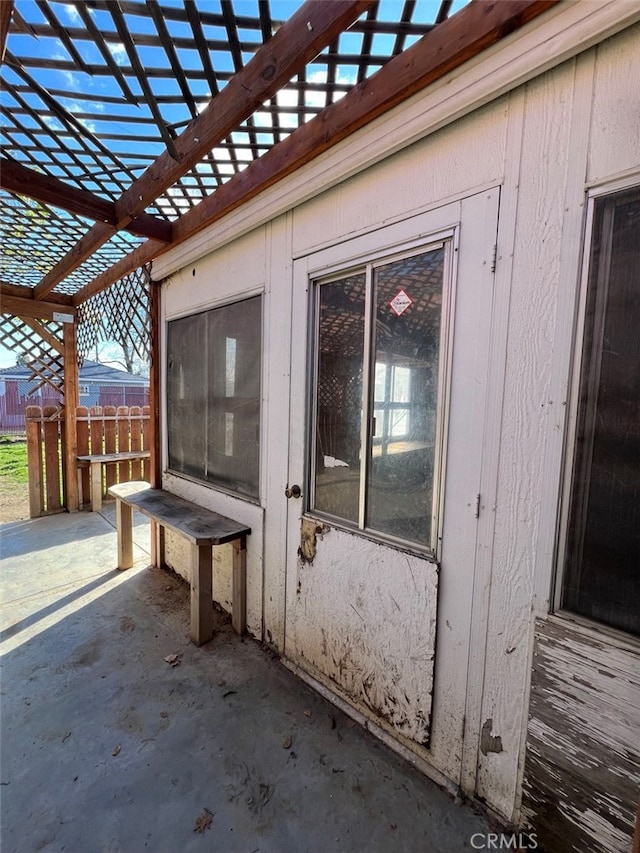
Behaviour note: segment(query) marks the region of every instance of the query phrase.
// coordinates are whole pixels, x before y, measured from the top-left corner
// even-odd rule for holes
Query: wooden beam
[[[34,289],[28,286],[11,284],[0,279],[0,311],[2,302],[4,298],[10,296],[32,300],[34,296]],[[65,305],[69,306],[73,305],[73,297],[67,294],[53,293],[49,296],[47,301],[59,305]]]
[[[158,241],[148,240],[93,279],[72,297],[74,306],[79,306],[88,299],[105,289],[115,282],[123,278],[130,273],[138,269],[159,255],[162,249],[166,248],[164,244]]]
[[[374,75],[349,91],[343,98],[327,107],[318,115],[275,146],[173,223],[174,245],[195,234],[309,162],[353,133],[451,71],[556,4],[558,0],[476,0],[454,16],[435,27],[418,42],[391,60]]]
[[[152,488],[162,488],[161,470],[160,411],[160,385],[161,363],[160,324],[160,310],[161,288],[159,284],[150,281],[150,343],[151,347],[150,358],[149,389],[150,393],[150,427],[149,431],[150,441],[150,484]],[[152,520],[150,525],[151,547],[151,564],[160,568],[164,566],[165,557],[164,540],[164,528]]]
[[[199,232],[296,170],[373,120],[473,57],[556,4],[559,0],[475,0],[451,18],[444,21],[426,34],[418,42],[390,61],[374,75],[349,91],[344,97],[327,108],[228,181],[173,223],[174,246]],[[103,272],[74,296],[74,304],[78,305],[134,269],[169,250],[172,246],[149,247],[146,243],[116,265]]]
[[[14,4],[14,0],[4,0],[4,2],[0,2],[0,63],[4,60],[5,48],[13,11]]]
[[[64,365],[64,420],[65,428],[64,432],[63,463],[64,488],[66,508],[68,512],[76,512],[79,507],[78,479],[77,474],[77,458],[78,452],[77,443],[76,410],[79,404],[79,382],[77,352],[77,336],[75,323],[65,323],[63,327]]]
[[[90,229],[72,248],[43,278],[34,289],[34,297],[38,300],[44,299],[66,276],[72,272],[85,261],[106,242],[110,239],[114,232],[113,226],[97,221]]]
[[[190,123],[175,141],[175,157],[166,152],[159,156],[116,202],[116,230],[125,227],[161,194],[169,188],[284,85],[328,44],[373,4],[376,0],[334,0],[330,3],[307,0],[267,43],[262,45],[247,64],[211,101],[206,109]],[[36,287],[36,298],[41,299],[110,238],[112,231],[103,224],[96,224],[56,265]]]
[[[89,192],[67,184],[57,178],[34,170],[14,160],[2,157],[0,161],[0,188],[28,197],[42,203],[52,205],[74,214],[111,225],[115,231],[116,218],[115,203]],[[171,242],[172,234],[171,223],[142,212],[124,229],[138,235],[161,240],[167,243]]]
[[[59,313],[71,315],[75,321],[76,313],[76,309],[73,305],[61,304],[54,302],[49,302],[37,301],[32,298],[23,298],[5,294],[4,289],[1,294],[0,307],[0,312],[10,314],[22,318],[31,318],[39,320],[53,320],[53,313]]]

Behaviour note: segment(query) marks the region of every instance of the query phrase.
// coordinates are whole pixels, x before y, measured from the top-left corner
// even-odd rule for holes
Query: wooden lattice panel
[[[79,309],[79,319],[77,343],[79,359],[81,363],[88,357],[98,341],[115,341],[126,347],[142,361],[148,364],[151,355],[150,318],[149,307],[150,287],[148,270],[141,268],[115,283],[108,290],[104,290],[81,305]]]
[[[46,384],[64,397],[64,369],[62,333],[62,324],[57,322],[21,319],[12,315],[2,315],[0,326],[4,346],[14,351],[17,355],[31,371],[30,381],[37,381],[29,393],[32,394]]]

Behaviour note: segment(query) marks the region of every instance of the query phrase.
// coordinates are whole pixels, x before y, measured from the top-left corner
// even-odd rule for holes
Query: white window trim
[[[351,524],[347,521],[312,508],[305,509],[304,517],[329,521],[333,526],[372,540],[385,543],[439,562],[441,548],[445,478],[446,440],[448,431],[450,388],[453,348],[452,344],[455,315],[455,296],[457,277],[457,255],[460,229],[456,226],[397,245],[392,245],[360,254],[345,252],[342,261],[308,270],[309,316],[313,333],[308,336],[306,460],[305,458],[305,492],[310,498],[315,492],[315,476],[312,460],[315,456],[314,426],[316,417],[315,379],[317,370],[317,321],[319,286],[358,272],[365,272],[367,279],[365,302],[369,307],[371,302],[372,271],[379,266],[439,248],[445,247],[441,316],[441,335],[436,412],[436,435],[434,446],[433,492],[431,542],[426,546],[367,528],[364,524],[364,496],[366,477],[361,479],[358,524]],[[363,384],[366,388],[370,383],[370,361],[366,351],[363,367]],[[367,310],[365,317],[365,339],[371,344],[371,311]],[[363,418],[361,446],[365,446],[364,432],[367,427]]]
[[[581,375],[590,264],[592,248],[595,204],[598,199],[640,186],[640,173],[636,172],[590,188],[587,193],[586,215],[579,278],[568,395],[561,486],[560,490],[557,541],[555,551],[553,586],[551,598],[552,611],[549,615],[611,638],[623,639],[634,644],[640,644],[640,640],[633,635],[562,607],[563,589],[564,584],[571,495],[577,434]]]

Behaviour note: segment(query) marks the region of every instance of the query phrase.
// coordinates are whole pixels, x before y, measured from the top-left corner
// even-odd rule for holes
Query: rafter
[[[454,69],[538,15],[557,4],[561,0],[503,0],[499,3],[478,0],[427,33],[421,40],[393,59],[363,84],[354,88],[257,160],[173,224],[174,242],[179,243],[201,230],[307,163],[365,125]]]
[[[33,288],[27,286],[12,284],[4,280],[0,282],[0,313],[3,313],[2,307],[7,297],[11,297],[29,300],[33,300],[34,296]],[[67,294],[52,293],[47,301],[48,302],[57,306],[73,306],[73,298]],[[57,308],[56,310],[62,310]]]
[[[6,0],[6,2],[0,2],[0,63],[4,60],[6,41],[11,21],[14,4],[14,0]]]
[[[89,192],[69,185],[52,176],[31,169],[16,161],[0,157],[0,188],[28,197],[44,204],[49,204],[80,216],[109,224],[115,228],[116,220],[115,204]],[[126,230],[134,234],[162,241],[166,243],[171,242],[171,223],[157,218],[143,212],[128,224]]]
[[[18,317],[25,318],[30,318],[38,320],[52,320],[54,314],[70,314],[75,318],[76,314],[76,310],[74,306],[70,305],[62,305],[58,303],[38,301],[31,298],[23,298],[5,294],[3,288],[0,304],[0,313],[11,314]]]
[[[343,98],[323,110],[319,115],[297,130],[173,223],[174,245],[194,235],[313,159],[385,112],[443,76],[559,2],[559,0],[503,0],[499,3],[478,0],[428,32],[421,40],[396,57],[363,84],[350,90]],[[145,243],[92,281],[74,295],[74,304],[78,305],[140,265],[169,250],[171,246],[151,246]]]
[[[260,48],[249,62],[187,127],[174,143],[177,160],[166,151],[127,189],[116,203],[116,229],[124,227],[193,166],[292,77],[372,4],[372,0],[334,0],[330,3],[307,2],[285,23],[271,40]],[[76,245],[36,287],[36,298],[42,299],[87,258],[86,250],[91,246],[90,254],[110,238],[111,230],[95,225],[87,239]]]

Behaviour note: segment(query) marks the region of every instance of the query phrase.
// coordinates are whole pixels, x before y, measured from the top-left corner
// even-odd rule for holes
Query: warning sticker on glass
[[[401,315],[413,304],[413,300],[411,298],[404,290],[400,290],[390,302],[389,305],[397,316]]]

